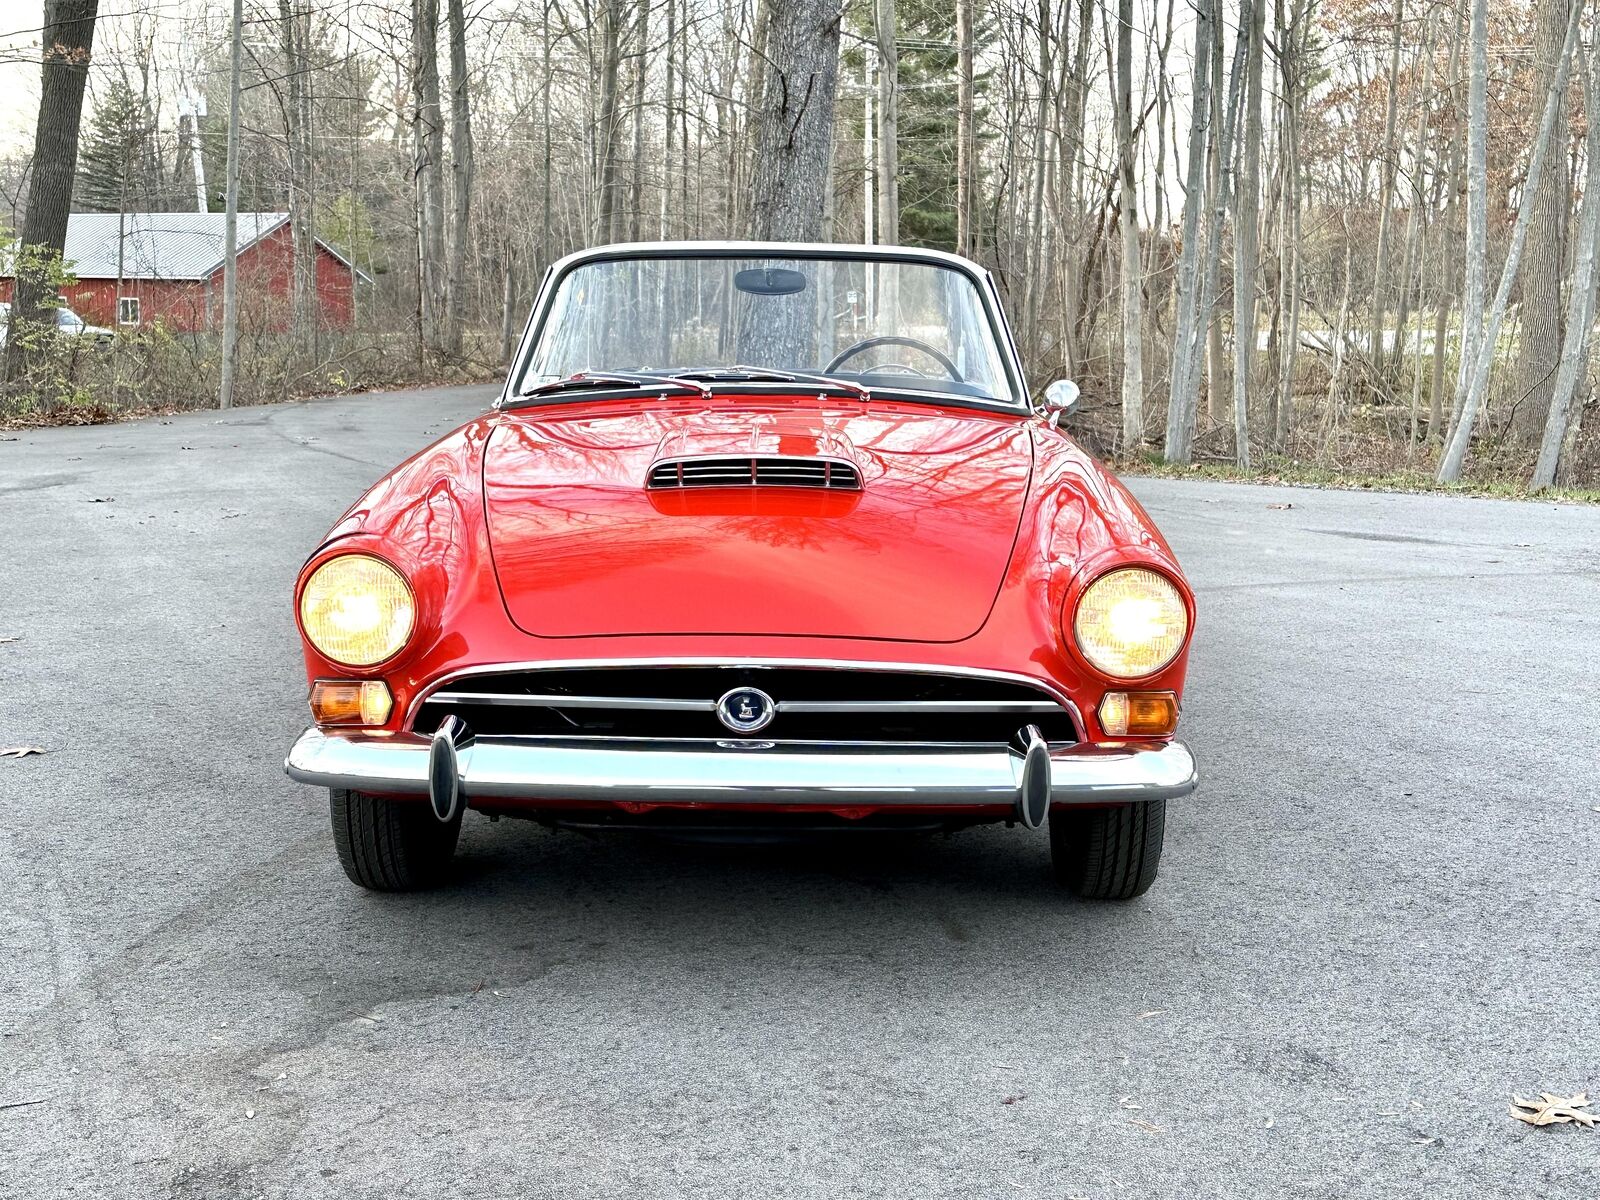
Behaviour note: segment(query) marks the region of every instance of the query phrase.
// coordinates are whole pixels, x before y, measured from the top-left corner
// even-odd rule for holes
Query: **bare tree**
[[[1532,151],[1526,182],[1497,292],[1479,342],[1466,387],[1459,404],[1460,414],[1440,464],[1437,478],[1442,484],[1459,479],[1477,415],[1485,400],[1499,335],[1511,289],[1517,274],[1546,159],[1550,157],[1554,129],[1569,76],[1582,10],[1580,5],[1573,5],[1560,53],[1557,69],[1548,87],[1543,106],[1543,115]],[[1475,10],[1485,1],[1475,0]]]
[[[1122,257],[1121,276],[1123,370],[1121,390],[1122,408],[1122,445],[1124,454],[1136,453],[1144,439],[1142,348],[1143,335],[1142,298],[1142,262],[1134,172],[1136,151],[1133,129],[1132,100],[1132,52],[1133,0],[1118,0],[1115,66],[1116,79],[1115,116],[1120,154],[1118,168]]]
[[[475,165],[470,99],[465,17],[462,0],[447,0],[447,18],[450,64],[451,143],[450,152],[452,209],[443,337],[443,346],[449,353],[459,355],[462,345],[462,312],[466,289],[467,252],[470,239],[471,211]]]
[[[754,161],[749,230],[756,239],[817,240],[822,237],[823,193],[827,183],[832,140],[841,14],[840,0],[787,0],[772,7],[771,61],[755,118]]]
[[[412,0],[411,56],[410,60],[412,164],[417,234],[417,267],[419,347],[438,346],[446,302],[443,284],[444,261],[443,132],[437,54],[438,26],[438,0]]]
[[[1565,231],[1572,195],[1565,150],[1568,141],[1565,92],[1557,96],[1557,113],[1551,132],[1553,148],[1535,196],[1520,284],[1520,320],[1514,376],[1517,402],[1511,413],[1511,428],[1518,441],[1529,446],[1538,439],[1550,407],[1563,340],[1562,285],[1568,258]],[[1536,10],[1534,95],[1543,95],[1558,69],[1557,59],[1575,0],[1539,0]]]
[[[973,0],[955,0],[957,56],[957,149],[956,252],[968,256],[976,252],[973,215],[976,204],[977,181],[975,125],[975,45]]]
[[[874,0],[878,70],[878,133],[877,142],[878,164],[878,237],[881,242],[896,245],[899,241],[900,209],[898,179],[898,160],[899,58],[897,42],[896,0]]]
[[[83,102],[98,10],[98,0],[46,0],[42,33],[41,96],[36,126],[31,184],[21,232],[19,264],[44,254],[58,261],[64,249],[72,197]],[[15,379],[23,367],[31,340],[18,334],[27,323],[40,323],[47,307],[54,302],[45,272],[16,265],[6,353],[6,379]]]
[[[1254,372],[1257,337],[1258,210],[1260,189],[1260,157],[1262,137],[1262,86],[1264,42],[1265,0],[1255,0],[1250,5],[1244,100],[1244,140],[1240,163],[1237,210],[1234,215],[1234,318],[1233,411],[1236,464],[1243,470],[1251,466],[1248,426],[1248,396]]]
[[[1577,412],[1575,401],[1580,381],[1587,375],[1596,305],[1596,245],[1600,238],[1600,120],[1589,117],[1585,141],[1587,169],[1577,241],[1577,253],[1570,286],[1564,338],[1559,367],[1531,482],[1533,490],[1543,490],[1555,484]],[[1587,112],[1594,115],[1600,102],[1600,39],[1595,39],[1584,79]]]
[[[1195,67],[1178,281],[1178,319],[1175,327],[1164,455],[1168,462],[1187,463],[1191,458],[1197,399],[1194,389],[1202,332],[1198,327],[1200,280],[1200,213],[1205,204],[1204,173],[1211,109],[1210,104],[1213,0],[1197,0],[1195,11]]]
[[[230,34],[229,108],[225,190],[224,251],[224,294],[219,407],[225,410],[233,406],[238,350],[238,219],[241,137],[241,88],[243,45],[243,0],[233,0]]]

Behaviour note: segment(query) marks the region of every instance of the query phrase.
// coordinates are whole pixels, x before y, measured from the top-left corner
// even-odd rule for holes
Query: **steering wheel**
[[[863,340],[847,348],[831,360],[824,369],[824,373],[832,374],[843,364],[852,358],[871,349],[883,346],[898,346],[919,350],[937,361],[953,382],[964,382],[963,377],[951,359],[933,346],[914,338],[902,336],[880,336]]]

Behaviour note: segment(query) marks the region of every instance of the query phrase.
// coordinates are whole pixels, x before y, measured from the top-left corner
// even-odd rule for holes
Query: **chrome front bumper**
[[[878,744],[823,745],[562,739],[479,736],[455,752],[460,789],[469,807],[486,801],[550,805],[571,802],[760,806],[1013,806],[1023,786],[1025,756],[1005,749]],[[1193,792],[1198,780],[1194,759],[1185,744],[1063,747],[1048,750],[1051,804],[1102,804],[1175,798]],[[285,763],[286,774],[301,783],[384,794],[429,794],[430,738],[414,734],[329,733],[312,727],[299,736]]]

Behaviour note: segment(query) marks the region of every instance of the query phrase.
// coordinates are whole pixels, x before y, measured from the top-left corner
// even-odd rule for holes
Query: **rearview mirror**
[[[749,294],[770,296],[795,294],[804,291],[807,286],[807,278],[800,271],[779,267],[761,267],[741,270],[734,275],[734,284],[739,291]]]
[[[1044,406],[1047,411],[1056,415],[1069,415],[1077,409],[1080,398],[1080,387],[1072,380],[1062,379],[1051,383],[1044,391]]]

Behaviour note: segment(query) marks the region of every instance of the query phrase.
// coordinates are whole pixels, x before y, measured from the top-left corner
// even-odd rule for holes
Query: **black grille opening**
[[[745,487],[792,487],[837,490],[858,490],[861,486],[860,473],[854,465],[833,459],[759,456],[752,457],[731,456],[660,462],[652,467],[647,483],[650,488]]]
[[[843,741],[1009,743],[1024,724],[1036,724],[1052,743],[1073,743],[1079,738],[1070,713],[1042,689],[1006,680],[874,670],[730,666],[666,666],[654,667],[587,668],[486,674],[445,683],[418,711],[412,728],[431,733],[449,712],[458,715],[478,734],[727,740],[747,735],[761,740],[839,742]],[[719,697],[738,687],[757,687],[781,706],[769,724],[755,734],[741,735],[724,726],[710,707]],[[784,712],[785,702],[860,702],[917,704],[913,711]],[[604,698],[686,701],[705,705],[693,710],[595,706]],[[999,711],[959,711],[953,706],[999,702],[1012,706]],[[494,703],[500,696],[539,696],[549,700],[533,704]],[[584,703],[562,704],[562,697],[582,698]],[[439,700],[451,693],[465,698]]]

